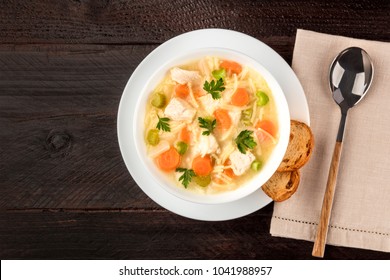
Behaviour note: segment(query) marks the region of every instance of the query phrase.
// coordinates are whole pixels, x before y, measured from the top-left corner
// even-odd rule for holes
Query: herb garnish
[[[216,119],[212,120],[211,119],[198,117],[199,125],[202,128],[207,129],[201,133],[203,134],[201,135],[210,135],[213,131],[216,125]]]
[[[196,176],[195,172],[191,169],[183,168],[176,168],[176,172],[183,172],[183,174],[179,177],[179,181],[182,181],[183,186],[186,188],[187,188],[192,179],[192,177]]]
[[[242,130],[235,140],[236,143],[238,148],[241,153],[246,154],[246,150],[249,149],[253,149],[257,144],[254,140],[253,135],[252,137],[253,131],[246,130]]]
[[[157,115],[157,116],[159,120],[156,127],[157,129],[162,130],[168,132],[170,132],[170,126],[168,122],[170,119],[166,117],[161,117]]]
[[[211,94],[213,99],[220,99],[221,97],[221,92],[225,90],[224,83],[222,78],[219,78],[216,83],[215,80],[213,80],[209,83],[208,81],[205,81],[203,88],[204,90]]]

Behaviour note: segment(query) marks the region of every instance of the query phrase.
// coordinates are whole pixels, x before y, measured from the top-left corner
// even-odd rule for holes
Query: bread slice
[[[290,134],[290,138],[287,150],[282,161],[277,170],[280,171],[290,171],[295,170],[301,168],[305,164],[306,164],[310,157],[314,147],[314,138],[311,129],[304,123],[295,120],[291,120]]]
[[[271,178],[262,186],[262,190],[270,197],[276,202],[280,202],[285,200],[291,197],[296,191],[298,187],[300,180],[300,175],[299,170],[295,170],[288,172],[275,172]]]

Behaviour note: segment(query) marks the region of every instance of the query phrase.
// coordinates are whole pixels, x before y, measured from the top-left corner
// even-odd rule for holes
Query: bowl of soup
[[[220,48],[205,48],[192,51],[168,61],[152,74],[139,94],[133,119],[134,131],[134,141],[140,162],[158,187],[162,188],[179,198],[196,203],[214,204],[229,202],[245,197],[260,188],[274,173],[282,160],[288,144],[290,131],[290,120],[288,107],[283,91],[274,77],[258,62],[246,55],[236,51]]]

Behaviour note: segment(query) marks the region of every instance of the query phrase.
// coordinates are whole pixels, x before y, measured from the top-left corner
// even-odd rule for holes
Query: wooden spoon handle
[[[324,256],[326,240],[333,201],[335,190],[338,171],[341,153],[342,147],[342,142],[337,141],[335,146],[331,163],[329,171],[327,184],[323,201],[320,219],[319,224],[317,230],[315,241],[312,253],[313,256],[322,258]]]

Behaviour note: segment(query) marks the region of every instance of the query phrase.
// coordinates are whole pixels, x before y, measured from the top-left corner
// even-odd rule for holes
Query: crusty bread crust
[[[300,180],[300,174],[298,169],[293,171],[279,172],[275,172],[271,178],[262,186],[262,190],[270,197],[276,202],[280,202],[285,200],[291,197],[296,191],[298,187]]]
[[[291,120],[290,138],[287,150],[281,163],[277,170],[273,175],[262,187],[263,191],[276,202],[280,202],[288,199],[297,191],[300,181],[300,175],[299,168],[306,164],[312,153],[314,146],[314,138],[311,129],[305,124],[299,121]]]
[[[311,129],[304,123],[295,120],[291,120],[290,136],[290,140],[284,157],[280,165],[277,170],[280,171],[292,171],[300,168],[308,162],[312,153],[314,146],[314,138]]]

